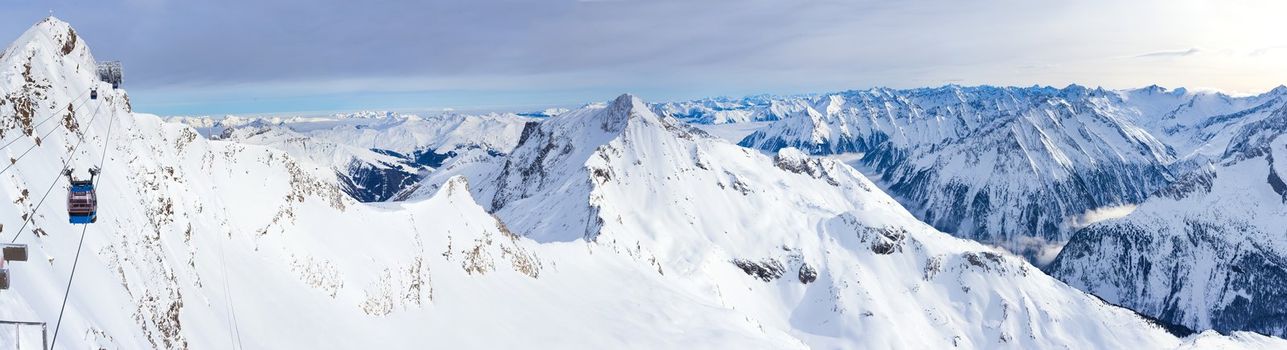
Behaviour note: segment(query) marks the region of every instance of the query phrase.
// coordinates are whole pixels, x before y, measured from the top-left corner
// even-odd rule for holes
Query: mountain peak
[[[55,57],[75,56],[75,62],[82,65],[89,64],[91,67],[94,61],[87,48],[70,24],[55,17],[49,16],[36,23],[29,28],[6,48],[3,57],[22,56],[13,54],[15,50],[37,50],[50,52]]]
[[[447,198],[455,200],[466,199],[471,202],[473,202],[473,198],[471,197],[467,177],[456,175],[447,180],[442,186],[438,193],[441,195],[445,194]]]
[[[628,93],[623,93],[614,99],[610,105],[613,106],[629,106],[633,107],[634,104],[642,104],[642,101],[636,96],[632,94]]]
[[[1270,94],[1279,95],[1287,94],[1287,85],[1281,85],[1281,84],[1269,91]]]
[[[619,96],[609,103],[607,107],[600,112],[599,118],[602,122],[601,126],[604,131],[615,133],[622,131],[631,120],[640,118],[652,121],[660,120],[643,101],[630,93],[626,93]]]
[[[60,19],[52,15],[46,17],[36,24],[36,26],[42,25],[63,26],[70,26],[67,22]]]

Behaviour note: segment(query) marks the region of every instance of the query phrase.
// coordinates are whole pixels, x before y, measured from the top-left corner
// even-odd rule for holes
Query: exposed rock
[[[758,262],[741,259],[734,259],[733,263],[749,275],[765,282],[769,282],[779,278],[784,274],[785,269],[779,261],[772,259],[766,259]],[[804,273],[802,268],[801,273]]]

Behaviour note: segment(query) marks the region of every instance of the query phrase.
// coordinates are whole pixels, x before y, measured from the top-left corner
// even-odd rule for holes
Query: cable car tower
[[[105,61],[97,64],[97,72],[100,80],[107,82],[112,84],[113,89],[118,89],[122,83],[123,79],[123,71],[121,63],[118,61]]]
[[[25,262],[28,258],[27,247],[25,244],[0,244],[0,290],[4,290],[9,289],[10,283],[10,275],[8,269],[4,267],[6,262],[13,261]]]

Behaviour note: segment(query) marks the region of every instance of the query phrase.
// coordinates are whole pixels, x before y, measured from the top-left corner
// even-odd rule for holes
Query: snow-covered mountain
[[[432,169],[427,165],[415,163],[413,159],[394,152],[382,152],[377,149],[367,149],[307,136],[282,125],[251,125],[227,129],[217,138],[247,144],[268,146],[285,151],[295,159],[335,170],[330,176],[324,176],[325,181],[339,185],[342,190],[351,197],[362,202],[384,201],[420,180]]]
[[[1236,97],[1216,92],[1194,92],[1181,88],[1169,90],[1155,86],[1119,92],[1125,103],[1140,111],[1142,116],[1139,123],[1170,147],[1176,151],[1180,162],[1174,171],[1182,174],[1213,162],[1219,162],[1226,151],[1228,144],[1242,126],[1264,119],[1267,111],[1280,105],[1287,96],[1287,86],[1280,86],[1264,94]]]
[[[262,117],[252,118],[229,116],[220,118],[198,117],[173,117],[169,119],[192,126],[204,135],[211,138],[272,147],[285,150],[297,159],[334,169],[333,181],[352,197],[363,202],[383,201],[391,199],[415,185],[429,172],[444,162],[460,154],[476,151],[502,155],[514,147],[524,124],[531,119],[509,114],[467,115],[451,114],[428,117],[370,112],[319,117]]]
[[[1287,98],[1287,86],[1254,96],[1236,97],[1220,93],[1156,87],[1118,91],[1088,90],[1074,86],[1066,89],[966,88],[952,87],[901,91],[881,89],[810,98],[777,98],[798,103],[800,111],[743,139],[744,144],[770,150],[790,146],[802,147],[816,154],[859,152],[857,164],[885,178],[883,182],[909,206],[925,208],[920,217],[959,234],[996,242],[998,237],[980,236],[977,230],[995,229],[995,222],[1047,222],[1031,232],[1062,232],[1045,238],[1001,237],[1001,243],[1041,262],[1064,250],[1051,272],[1077,287],[1162,320],[1196,329],[1250,330],[1283,336],[1287,287],[1283,270],[1287,255],[1272,245],[1286,237],[1281,189],[1270,148],[1287,121],[1278,116]],[[1002,189],[1004,201],[976,200],[983,189]],[[1017,147],[1023,154],[999,165],[990,159]],[[1073,168],[1073,187],[1045,175],[1064,173]],[[1031,242],[1049,245],[1050,249],[1024,249]],[[1078,231],[1065,249],[1062,238]],[[1128,218],[1101,225],[1091,224],[1124,216]],[[1053,193],[1063,193],[1052,200],[1036,201]],[[941,216],[970,209],[966,216]],[[1112,123],[1090,123],[1086,121],[1108,120]],[[980,218],[992,220],[979,227]],[[1061,108],[1050,111],[1052,101]]]
[[[537,122],[524,122],[514,151],[501,155],[475,150],[449,160],[404,202],[368,204],[353,201],[326,178],[333,169],[273,147],[204,138],[189,126],[131,112],[125,92],[95,81],[93,56],[66,23],[50,18],[35,25],[0,56],[1,128],[12,167],[0,173],[0,195],[15,204],[0,211],[0,238],[30,245],[32,260],[9,264],[14,288],[0,292],[0,319],[56,322],[67,282],[72,282],[55,349],[110,348],[517,348],[1049,348],[1283,348],[1284,340],[1239,331],[1228,336],[1208,332],[1179,338],[1134,313],[1069,287],[1020,259],[976,243],[948,236],[921,222],[854,169],[836,160],[812,158],[788,148],[772,157],[719,140],[651,112],[639,99],[627,96]],[[88,226],[68,225],[61,196],[64,163],[79,170],[99,164],[99,222]],[[38,330],[19,330],[24,348],[40,337]],[[0,331],[0,346],[10,346],[17,338]],[[99,100],[83,99],[90,87],[98,87]]]
[[[1223,149],[1216,163],[1202,166],[1138,206],[1132,214],[1122,219],[1103,222],[1078,231],[1048,271],[1072,285],[1151,316],[1197,329],[1248,330],[1280,336],[1287,334],[1287,186],[1283,177],[1287,172],[1287,103],[1278,97],[1257,99],[1263,104],[1250,106],[1241,113],[1211,117],[1180,125],[1197,125],[1176,130],[1192,130],[1208,135],[1209,142],[1194,149]]]
[[[535,112],[527,112],[517,114],[523,116],[537,118],[546,118],[556,116],[563,113],[570,111],[570,109],[566,108],[548,108],[543,110]]]
[[[855,163],[879,176],[886,188],[916,212],[920,218],[945,231],[1020,251],[1031,257],[1041,257],[1046,246],[1065,241],[1081,217],[1098,209],[1138,202],[1172,178],[1166,167],[1176,158],[1168,147],[1136,124],[1140,111],[1124,106],[1118,92],[1072,86],[1063,88],[946,87],[910,90],[874,89],[783,100],[777,104],[797,106],[796,111],[743,139],[741,145],[766,150],[795,147],[820,155],[854,152],[861,155]]]
[[[737,99],[725,97],[701,99],[701,100],[658,103],[651,106],[655,113],[698,124],[721,124],[779,120],[784,116],[797,110],[794,106],[780,99],[776,99],[768,95],[757,95]]]

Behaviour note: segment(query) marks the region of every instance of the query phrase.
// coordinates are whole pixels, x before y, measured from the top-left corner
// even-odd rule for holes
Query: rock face
[[[1248,330],[1279,336],[1287,335],[1287,198],[1283,194],[1280,174],[1287,155],[1287,111],[1281,101],[1271,100],[1252,112],[1236,116],[1240,121],[1222,130],[1216,140],[1228,140],[1219,161],[1193,172],[1138,206],[1132,214],[1122,219],[1099,223],[1078,231],[1049,269],[1052,274],[1074,286],[1100,296],[1111,302],[1163,320],[1195,329]]]

